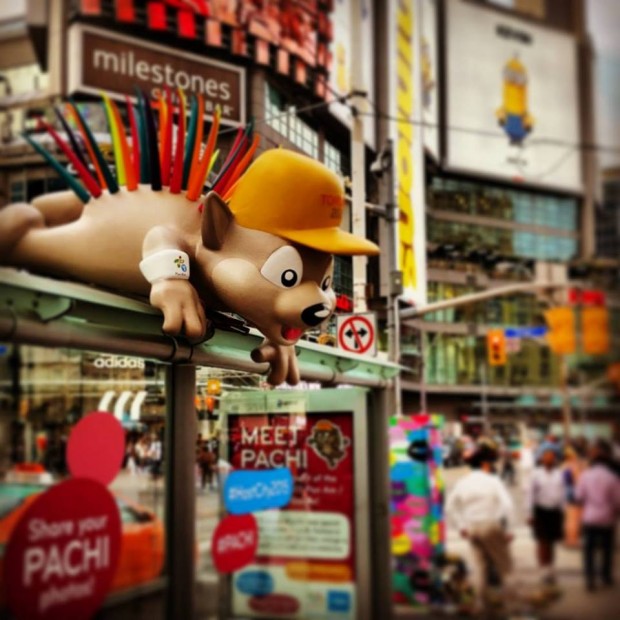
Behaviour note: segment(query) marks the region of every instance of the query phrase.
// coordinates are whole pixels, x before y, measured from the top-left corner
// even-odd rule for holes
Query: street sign
[[[532,326],[530,327],[518,327],[506,328],[504,331],[506,338],[537,338],[544,337],[548,331],[548,326]]]
[[[366,313],[362,314],[346,314],[338,315],[337,320],[338,347],[348,352],[360,354],[376,355],[376,317],[375,313]]]

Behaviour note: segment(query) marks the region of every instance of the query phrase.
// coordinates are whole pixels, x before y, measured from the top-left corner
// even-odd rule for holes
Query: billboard
[[[327,49],[324,42],[329,35],[329,22],[325,17],[325,0],[264,0],[260,2],[253,0],[161,0],[149,2],[145,10],[139,6],[144,3],[137,0],[115,0],[115,17],[117,22],[138,24],[145,20],[149,30],[176,30],[177,35],[184,38],[196,38],[199,31],[196,20],[204,22],[205,43],[212,45],[222,45],[222,25],[233,29],[233,46],[237,53],[246,53],[244,35],[249,34],[260,40],[278,46],[312,66],[325,63]],[[80,12],[87,17],[104,16],[103,0],[80,0]]]
[[[463,2],[455,0],[447,3],[447,165],[453,169],[495,176],[564,190],[577,191],[582,189],[578,103],[576,44],[571,36]]]
[[[395,182],[395,194],[399,212],[397,235],[398,257],[398,267],[402,274],[404,300],[418,306],[425,305],[427,297],[426,264],[426,237],[424,191],[424,155],[423,128],[421,124],[423,99],[420,54],[422,0],[407,0],[390,4],[389,38],[390,86],[390,115],[395,120],[391,122],[390,132],[393,143],[393,159]]]
[[[105,30],[74,24],[69,31],[68,75],[69,79],[68,87],[70,92],[83,92],[95,94],[105,91],[113,97],[135,96],[136,85],[152,96],[165,87],[203,95],[205,102],[205,114],[210,117],[215,111],[216,104],[222,108],[222,123],[236,125],[245,124],[245,70],[242,68],[144,41],[133,37],[128,37]]]
[[[210,0],[205,3],[208,10],[208,18],[243,30],[259,39],[280,47],[292,54],[303,59],[306,64],[314,67],[317,63],[319,52],[318,40],[319,24],[317,0],[306,0],[294,2],[286,2],[279,0],[267,0],[260,2],[249,0]],[[167,0],[168,3],[178,4],[177,0]]]
[[[371,0],[361,0],[357,2],[350,0],[334,0],[332,18],[332,38],[329,49],[329,74],[327,99],[344,96],[351,92],[351,83],[352,49],[351,40],[353,31],[352,22],[361,23],[362,58],[356,61],[361,63],[362,81],[359,87],[368,93],[371,98],[374,91],[374,78],[373,73],[374,59],[373,18]],[[349,128],[351,128],[352,118],[349,106],[336,102],[329,105],[330,112]],[[373,149],[375,144],[375,126],[374,117],[366,116],[362,119],[364,123],[364,142]],[[352,11],[360,10],[360,15],[354,16]],[[372,111],[371,105],[367,110]]]

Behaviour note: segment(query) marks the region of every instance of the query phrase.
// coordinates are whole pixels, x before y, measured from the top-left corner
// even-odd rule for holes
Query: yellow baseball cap
[[[239,224],[247,228],[264,231],[313,249],[333,254],[348,255],[377,255],[380,250],[376,244],[339,229],[345,204],[343,185],[338,176],[322,164],[308,157],[285,149],[279,148],[267,151],[259,156],[237,182],[229,201],[229,206]]]

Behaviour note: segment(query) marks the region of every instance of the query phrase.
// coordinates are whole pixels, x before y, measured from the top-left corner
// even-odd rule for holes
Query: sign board
[[[606,295],[604,291],[592,289],[584,289],[570,288],[568,291],[568,302],[572,305],[597,306],[604,306],[606,303]]]
[[[136,86],[151,95],[156,95],[166,87],[183,90],[187,93],[202,94],[205,101],[205,116],[210,118],[219,104],[222,110],[221,123],[234,125],[245,124],[245,70],[239,67],[167,47],[108,31],[74,23],[69,29],[68,74],[68,88],[71,93],[76,92],[98,94],[103,90],[116,99],[124,99],[124,95],[135,96]]]
[[[424,128],[419,122],[422,117],[424,94],[422,85],[421,34],[423,17],[421,11],[429,11],[428,3],[410,2],[388,2],[389,28],[388,32],[390,88],[390,114],[395,120],[390,123],[390,132],[394,147],[393,160],[395,184],[394,190],[398,208],[398,268],[402,273],[403,299],[417,306],[426,305],[427,297],[425,190],[424,171]],[[427,90],[432,97],[432,90]]]
[[[577,77],[577,48],[575,39],[567,34],[467,2],[452,0],[446,3],[447,17],[447,164],[453,169],[518,180],[535,185],[578,191],[582,189]]]
[[[6,596],[10,608],[18,620],[29,620],[63,618],[90,618],[99,609],[111,586],[120,554],[121,536],[121,522],[118,507],[112,494],[98,482],[82,478],[60,482],[37,497],[20,518],[7,543],[3,564]]]
[[[506,328],[504,331],[505,337],[509,339],[520,338],[542,338],[548,333],[548,326],[532,326],[530,327],[516,327]]]
[[[338,347],[347,352],[359,354],[365,354],[375,356],[377,351],[377,346],[376,341],[377,337],[376,314],[372,313],[354,314],[339,314],[337,317],[337,335]]]
[[[294,482],[292,499],[285,508],[255,513],[259,532],[259,543],[255,561],[233,576],[233,615],[245,617],[280,617],[353,620],[356,616],[354,494],[354,463],[353,415],[349,412],[317,412],[313,413],[255,413],[227,414],[229,460],[235,469],[262,470],[267,467],[285,467],[290,470]]]

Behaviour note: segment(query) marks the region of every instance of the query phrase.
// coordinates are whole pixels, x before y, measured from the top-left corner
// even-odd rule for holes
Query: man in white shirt
[[[564,511],[564,506],[566,498],[566,488],[563,471],[558,465],[558,454],[556,448],[549,444],[541,455],[540,466],[535,469],[530,480],[526,504],[528,512],[528,523],[532,526],[537,545],[537,555],[542,579],[548,585],[555,584],[554,565],[554,552],[556,543],[563,539]]]
[[[514,509],[512,499],[500,479],[491,473],[496,454],[494,450],[488,446],[481,446],[470,459],[471,473],[460,479],[448,496],[446,506],[446,515],[456,526],[463,537],[470,541],[474,563],[473,579],[480,607],[485,603],[487,592],[487,576],[492,566],[504,583],[513,566],[510,544],[513,538],[511,531],[514,515]]]

